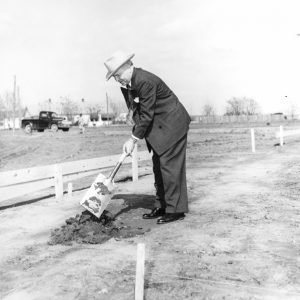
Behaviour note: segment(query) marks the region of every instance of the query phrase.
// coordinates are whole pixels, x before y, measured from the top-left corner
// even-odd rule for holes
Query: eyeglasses
[[[114,74],[113,76],[115,80],[121,79],[120,78],[120,74]]]

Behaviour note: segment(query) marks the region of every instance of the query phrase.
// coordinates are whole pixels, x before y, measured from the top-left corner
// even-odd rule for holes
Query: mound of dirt
[[[112,238],[125,238],[137,236],[145,233],[145,230],[141,227],[134,228],[130,226],[125,226],[124,223],[120,222],[117,225],[112,214],[105,210],[99,219],[92,214],[88,211],[84,211],[81,215],[77,214],[77,215],[66,220],[66,224],[58,228],[54,229],[51,233],[50,239],[48,242],[49,245],[63,244],[64,245],[70,245],[74,242],[81,243],[98,244],[103,243]]]

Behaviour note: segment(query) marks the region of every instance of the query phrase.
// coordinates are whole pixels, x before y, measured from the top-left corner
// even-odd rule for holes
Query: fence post
[[[54,173],[55,191],[56,199],[62,199],[63,195],[63,183],[62,166],[59,164],[55,164],[54,167]]]
[[[139,181],[138,180],[138,157],[137,146],[136,144],[132,153],[132,178],[133,182]]]
[[[70,200],[72,197],[72,193],[73,187],[72,182],[69,182],[68,185],[68,199]]]
[[[252,148],[252,152],[255,153],[255,139],[254,130],[255,129],[251,128],[251,140]]]
[[[280,125],[280,146],[283,146],[283,127],[284,126]]]
[[[144,298],[144,270],[145,250],[145,244],[141,243],[140,242],[137,246],[137,254],[136,273],[135,292],[135,300],[143,300]]]

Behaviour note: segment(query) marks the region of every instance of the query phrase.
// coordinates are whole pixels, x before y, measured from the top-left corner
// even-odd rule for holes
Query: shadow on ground
[[[151,210],[154,206],[155,197],[154,195],[138,194],[117,194],[112,197],[112,200],[114,200],[120,199],[124,200],[124,204],[126,207],[117,212],[114,216],[116,218],[121,215],[129,212],[133,210],[142,209],[147,209]]]

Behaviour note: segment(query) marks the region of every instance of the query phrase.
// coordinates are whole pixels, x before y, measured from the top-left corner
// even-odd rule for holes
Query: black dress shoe
[[[180,220],[184,219],[185,215],[184,213],[166,213],[166,214],[157,220],[157,224],[163,224],[171,222],[178,220]]]
[[[159,208],[155,208],[149,213],[143,214],[143,219],[153,219],[164,215],[165,213],[165,209]]]

